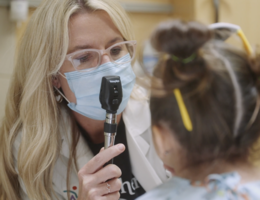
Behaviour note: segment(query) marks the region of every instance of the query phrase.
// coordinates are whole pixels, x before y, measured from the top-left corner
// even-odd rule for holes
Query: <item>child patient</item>
[[[173,178],[168,182],[142,196],[138,200],[227,200],[260,200],[260,170],[255,167],[250,160],[253,148],[260,135],[260,115],[259,111],[260,103],[260,64],[259,59],[249,57],[246,53],[231,46],[222,41],[215,39],[215,33],[202,24],[195,22],[169,21],[159,25],[152,35],[151,42],[153,47],[158,53],[158,62],[154,70],[152,79],[152,94],[150,100],[150,106],[152,117],[153,137],[157,152],[164,164],[165,168],[173,174]]]

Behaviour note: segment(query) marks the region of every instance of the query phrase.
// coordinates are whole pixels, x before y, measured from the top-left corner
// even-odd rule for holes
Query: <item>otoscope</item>
[[[117,129],[117,111],[122,100],[123,95],[121,81],[119,76],[103,76],[102,80],[99,99],[102,106],[102,108],[106,110],[106,120],[104,124],[104,135],[105,139],[104,144],[104,148],[106,149],[114,145]],[[113,159],[109,163],[113,164]]]

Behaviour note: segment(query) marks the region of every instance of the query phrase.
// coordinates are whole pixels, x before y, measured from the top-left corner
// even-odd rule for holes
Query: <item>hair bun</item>
[[[213,32],[206,26],[194,21],[190,22],[186,22],[178,20],[173,20],[171,21],[163,22],[157,27],[155,31],[152,35],[151,42],[152,40],[152,46],[158,51],[163,52],[180,57],[181,58],[186,58],[190,56],[194,53],[208,41],[212,38]]]

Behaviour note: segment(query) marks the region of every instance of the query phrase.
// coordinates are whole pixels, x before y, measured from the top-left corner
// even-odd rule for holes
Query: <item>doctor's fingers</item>
[[[121,181],[118,179],[114,179],[107,182],[100,184],[95,188],[91,188],[88,192],[87,196],[88,198],[86,199],[97,199],[98,197],[105,196],[109,196],[114,193],[119,192],[119,191],[121,188]]]
[[[100,200],[118,200],[120,197],[120,193],[119,192],[115,192],[113,193],[112,193],[108,195],[101,197]]]
[[[109,148],[104,150],[99,153],[94,157],[83,167],[82,167],[78,173],[78,175],[79,177],[84,175],[91,174],[95,173],[97,171],[108,162],[108,161],[122,153],[125,149],[125,146],[122,144],[117,144],[117,145],[110,147]]]
[[[120,168],[118,166],[111,164],[106,166],[99,171],[94,174],[89,175],[85,175],[79,179],[82,181],[82,184],[85,189],[96,187],[96,186],[105,182],[108,180],[120,177],[122,173]]]

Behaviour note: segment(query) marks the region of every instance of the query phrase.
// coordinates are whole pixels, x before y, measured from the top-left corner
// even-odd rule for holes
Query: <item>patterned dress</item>
[[[151,191],[140,197],[136,200],[260,200],[260,180],[258,181],[244,184],[240,184],[240,175],[235,172],[224,174],[215,174],[209,175],[205,183],[198,182],[193,184],[188,180],[176,177],[175,177]]]

